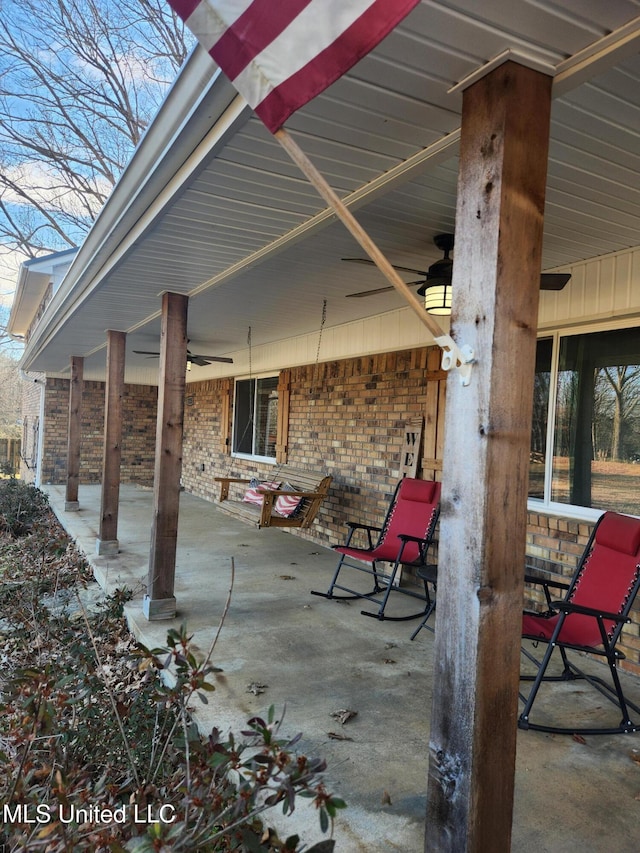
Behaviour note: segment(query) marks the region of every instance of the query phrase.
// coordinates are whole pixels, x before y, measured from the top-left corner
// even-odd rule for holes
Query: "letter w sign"
[[[415,478],[420,457],[421,443],[423,427],[423,417],[418,417],[406,422],[404,429],[404,440],[401,457],[401,463],[400,474],[401,478],[408,477]]]

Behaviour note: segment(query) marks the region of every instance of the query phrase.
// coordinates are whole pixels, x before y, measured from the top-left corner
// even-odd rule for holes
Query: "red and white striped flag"
[[[272,133],[279,129],[291,114],[329,86],[371,50],[403,19],[420,0],[167,0]]]

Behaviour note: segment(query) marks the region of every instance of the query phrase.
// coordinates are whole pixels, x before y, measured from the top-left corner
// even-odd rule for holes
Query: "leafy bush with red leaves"
[[[195,694],[206,700],[213,689],[212,647],[203,661],[195,655],[185,626],[168,631],[166,648],[150,650],[134,642],[121,613],[131,593],[118,589],[95,609],[86,605],[87,594],[96,590],[89,567],[59,526],[43,498],[35,499],[39,512],[24,513],[21,499],[13,521],[4,526],[0,546],[0,800],[4,827],[0,839],[12,851],[63,851],[196,853],[200,851],[278,851],[292,853],[300,849],[300,839],[295,835],[283,840],[264,823],[264,813],[277,806],[286,814],[294,810],[297,796],[312,798],[324,832],[329,832],[343,801],[326,792],[322,779],[324,761],[297,753],[299,737],[285,737],[273,707],[266,716],[249,719],[245,731],[223,737],[216,728],[203,738],[188,711]],[[319,853],[334,850],[330,837],[307,851]]]

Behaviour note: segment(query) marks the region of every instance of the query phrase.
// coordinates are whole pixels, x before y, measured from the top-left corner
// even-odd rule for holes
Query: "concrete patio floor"
[[[302,751],[327,758],[327,787],[347,800],[348,809],[340,814],[335,833],[337,853],[418,852],[423,850],[430,708],[432,696],[433,634],[423,630],[414,642],[408,641],[415,622],[380,622],[360,616],[361,602],[339,603],[311,596],[310,589],[327,590],[335,564],[334,553],[280,530],[256,530],[228,516],[213,504],[182,493],[175,591],[179,612],[175,622],[149,622],[142,616],[141,601],[147,572],[152,515],[152,492],[131,486],[121,488],[118,557],[95,557],[100,509],[100,486],[80,486],[79,512],[64,512],[64,488],[46,487],[54,511],[93,566],[97,580],[107,591],[125,585],[136,591],[126,613],[136,637],[147,646],[165,645],[167,629],[184,621],[202,653],[208,649],[220,622],[231,583],[231,562],[235,562],[235,577],[230,606],[212,661],[223,670],[208,706],[199,706],[197,716],[203,731],[215,726],[239,731],[250,716],[265,713],[272,703],[279,712],[286,707],[283,731],[291,735],[303,731]],[[519,731],[512,851],[519,853],[597,853],[612,850],[635,853],[640,849],[640,763],[640,735],[587,737],[585,744],[571,737]],[[286,834],[298,832],[308,844],[321,838],[315,813],[302,803],[284,825]],[[560,685],[552,698],[553,710],[591,702],[596,715],[601,702],[580,685]],[[623,675],[630,699],[640,703],[640,680]],[[344,727],[330,715],[341,708],[358,712]],[[397,595],[396,613],[416,603]],[[257,694],[248,690],[251,684],[265,685]],[[349,740],[332,739],[329,732],[345,735]]]

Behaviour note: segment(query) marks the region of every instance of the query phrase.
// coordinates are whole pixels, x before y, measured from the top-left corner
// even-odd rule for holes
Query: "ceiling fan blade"
[[[223,358],[222,356],[214,355],[191,355],[187,358],[192,364],[196,364],[200,367],[205,367],[213,361],[220,361],[226,364],[233,364],[233,358]]]
[[[361,298],[392,291],[395,289],[391,286],[353,293],[345,294],[345,298]]]
[[[392,265],[394,269],[419,275],[426,277],[426,271],[406,267],[397,265]],[[375,265],[374,261],[364,258],[342,258],[341,260],[346,262],[350,262],[359,263],[370,265]]]
[[[542,273],[540,277],[540,289],[550,291],[561,291],[571,278],[571,274],[567,273]]]
[[[386,287],[380,288],[348,294],[345,295],[346,298],[359,298],[371,296],[395,290],[394,286],[390,286]],[[424,283],[424,279],[405,283],[409,286],[416,286]]]
[[[212,362],[233,363],[233,359],[229,357],[225,357],[209,355],[201,354],[196,354],[189,356],[192,361],[203,360],[207,363]]]
[[[540,289],[547,291],[559,291],[563,289],[572,276],[569,274],[561,274],[543,273],[540,277]],[[392,291],[394,288],[390,286],[376,289],[347,294],[345,298],[361,298]],[[406,282],[407,286],[412,286],[424,284],[426,280],[422,279],[417,281],[410,282]]]
[[[233,359],[229,357],[214,356],[210,355],[195,354],[188,353],[188,358],[191,362],[200,366],[204,366],[212,362],[233,363]],[[151,357],[159,357],[160,353],[159,352],[145,351],[140,351],[134,350],[134,354],[142,354]]]

